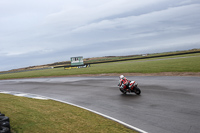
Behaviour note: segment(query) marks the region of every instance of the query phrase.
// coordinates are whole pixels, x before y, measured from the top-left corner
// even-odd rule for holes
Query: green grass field
[[[173,54],[181,54],[179,55],[184,54],[191,52],[199,52],[200,54],[200,49],[194,49],[192,50],[181,51],[169,52],[161,53],[147,54],[146,56],[138,55],[122,56],[112,56],[114,57],[110,56],[101,58],[92,58],[88,60],[85,60],[86,63],[90,63],[95,62],[104,61],[117,60],[132,59],[143,58],[147,57],[160,56],[171,56]]]
[[[87,68],[64,70],[64,68],[56,68],[52,69],[40,70],[31,71],[14,73],[6,74],[0,74],[0,79],[24,78],[42,77],[55,76],[66,76],[71,75],[92,74],[113,73],[150,73],[171,72],[200,72],[200,52],[195,54],[182,55],[176,56],[164,57],[148,59],[144,59],[128,61],[115,62],[111,63],[107,63],[95,64],[91,65],[91,67]],[[186,57],[184,58],[179,58],[181,57]]]
[[[19,97],[6,94],[0,94],[0,111],[10,118],[10,121],[12,133],[84,133],[96,133],[94,132],[103,133],[136,133],[136,132],[118,123],[111,120],[105,118],[101,116],[80,108],[62,103],[50,100],[40,100],[22,97]]]

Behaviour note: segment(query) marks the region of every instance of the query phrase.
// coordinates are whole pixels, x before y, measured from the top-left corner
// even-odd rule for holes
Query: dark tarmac
[[[126,77],[130,80],[135,80],[139,84],[138,86],[142,91],[140,96],[138,96],[133,93],[129,93],[125,95],[120,92],[117,85],[119,80],[118,77],[75,77],[53,78],[24,79],[8,80],[0,80],[0,90],[9,91],[14,91],[26,93],[36,94],[76,104],[112,117],[150,133],[200,133],[200,77],[194,77],[152,76],[136,76],[134,77]]]

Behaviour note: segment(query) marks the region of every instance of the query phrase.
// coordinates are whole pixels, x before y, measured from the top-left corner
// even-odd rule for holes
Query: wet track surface
[[[146,77],[142,76],[137,76],[133,77],[126,77],[130,80],[134,80],[139,83],[139,87],[142,92],[140,97],[132,93],[125,95],[120,92],[117,85],[119,80],[118,77],[79,77],[51,78],[29,79],[7,80],[0,80],[0,90],[9,91],[15,91],[19,92],[36,94],[57,99],[79,105],[115,118],[148,132],[153,133],[200,133],[200,77],[164,77],[160,76],[156,77],[150,76]]]

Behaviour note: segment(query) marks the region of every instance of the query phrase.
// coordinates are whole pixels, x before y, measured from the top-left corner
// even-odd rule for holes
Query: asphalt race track
[[[119,80],[118,77],[75,77],[53,78],[26,79],[6,80],[0,80],[0,90],[9,91],[14,91],[26,93],[36,94],[76,104],[112,117],[150,133],[200,133],[200,77],[171,77],[169,76],[165,77],[159,76],[155,77],[151,76],[146,77],[142,76],[136,76],[134,77],[126,77],[130,80],[135,80],[139,85],[142,92],[140,97],[134,94],[129,94],[125,95],[120,92],[117,85]]]

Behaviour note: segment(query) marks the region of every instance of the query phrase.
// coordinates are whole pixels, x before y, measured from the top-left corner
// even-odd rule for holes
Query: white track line
[[[28,93],[24,93],[12,91],[7,92],[9,91],[1,91],[0,89],[0,93],[14,95],[14,96],[18,96],[30,98],[44,100],[48,100],[48,98],[41,96]]]
[[[102,116],[106,118],[110,119],[119,123],[126,126],[127,127],[137,131],[141,133],[149,133],[145,131],[133,126],[128,124],[124,122],[109,116],[96,111],[83,107],[75,104],[60,100],[52,98],[49,98],[49,99],[60,102],[68,104],[74,106],[87,110],[94,113]]]
[[[93,110],[80,106],[75,104],[60,100],[52,98],[45,97],[41,96],[35,94],[25,93],[10,91],[11,92],[5,91],[1,91],[0,89],[0,93],[9,94],[17,96],[24,96],[29,95],[33,95],[36,97],[30,97],[32,98],[44,100],[50,99],[56,101],[71,105],[77,107],[87,110],[94,113],[102,116],[109,119],[117,122],[129,128],[137,131],[141,133],[149,133],[145,131],[133,126],[128,124],[124,122],[109,116]],[[13,93],[18,93],[16,94],[11,94]]]
[[[0,90],[0,93],[7,94],[11,93],[10,92],[4,91],[1,92]]]
[[[19,94],[13,94],[16,96],[22,96],[22,97],[27,95],[28,94],[21,93]]]

